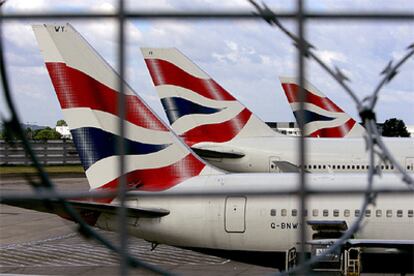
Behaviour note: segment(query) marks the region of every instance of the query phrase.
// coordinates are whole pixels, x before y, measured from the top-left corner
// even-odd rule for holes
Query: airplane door
[[[225,228],[226,232],[235,233],[243,233],[245,230],[245,215],[246,197],[227,197],[225,207]]]
[[[407,172],[413,172],[414,170],[414,157],[410,157],[406,158],[406,166],[405,168]]]
[[[279,173],[280,171],[280,170],[276,163],[278,161],[280,161],[280,157],[277,157],[273,156],[269,158],[269,172],[274,173]]]

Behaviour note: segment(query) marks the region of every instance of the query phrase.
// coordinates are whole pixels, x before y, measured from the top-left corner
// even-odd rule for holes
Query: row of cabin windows
[[[370,166],[368,165],[304,165],[304,169],[325,169],[330,168],[339,170],[343,169],[342,170],[348,169],[347,170],[353,169],[351,170],[368,170]],[[382,170],[389,170],[389,169],[393,170],[395,166],[391,165],[380,165],[382,166],[377,166],[377,168],[381,167]],[[407,166],[407,170],[411,169],[409,168],[411,167]]]
[[[387,209],[389,210],[383,210],[379,209],[375,211],[375,217],[382,217],[383,215],[386,217],[393,217],[393,210]],[[405,212],[402,210],[396,210],[395,214],[397,218],[398,217],[403,217],[404,213],[410,218],[414,217],[414,210],[410,209]],[[351,217],[351,210],[346,209],[342,211],[344,217]],[[312,217],[318,217],[320,213],[318,209],[312,209]],[[285,209],[280,209],[280,216],[287,216],[289,210]],[[331,214],[335,217],[339,217],[340,213],[340,210],[334,209]],[[325,209],[321,212],[323,217],[329,217],[329,209]],[[374,215],[371,210],[367,209],[365,212],[365,217],[370,217]],[[361,210],[357,209],[352,212],[355,217],[359,217],[361,214]],[[298,209],[291,209],[291,216],[298,216]],[[277,215],[276,209],[271,209],[270,214],[272,217]],[[308,210],[305,210],[305,218],[308,214]]]

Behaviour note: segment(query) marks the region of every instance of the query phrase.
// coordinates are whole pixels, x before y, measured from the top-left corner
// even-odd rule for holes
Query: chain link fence
[[[33,19],[40,20],[82,20],[113,19],[118,21],[118,70],[121,80],[125,78],[125,43],[126,39],[125,24],[130,20],[161,20],[165,19],[186,20],[237,20],[241,19],[263,21],[273,27],[275,32],[283,32],[297,48],[297,57],[299,84],[303,87],[306,71],[306,62],[312,59],[338,83],[354,102],[361,119],[368,131],[365,140],[370,162],[367,177],[367,184],[364,190],[325,191],[328,193],[364,194],[364,200],[360,209],[363,214],[369,206],[375,204],[377,193],[401,193],[406,191],[396,190],[373,190],[374,176],[382,173],[375,165],[376,158],[390,163],[398,169],[404,182],[413,190],[413,179],[394,158],[385,145],[377,129],[375,108],[382,88],[393,80],[407,60],[414,55],[414,44],[408,45],[405,54],[396,61],[391,60],[382,72],[380,80],[370,96],[361,99],[349,85],[347,75],[338,68],[324,62],[318,55],[318,51],[311,41],[306,40],[306,23],[312,20],[334,21],[339,20],[401,22],[413,22],[414,16],[412,12],[309,12],[305,10],[305,0],[296,0],[296,10],[291,12],[280,12],[273,10],[264,4],[253,0],[247,0],[251,6],[251,11],[178,11],[180,12],[159,10],[149,11],[126,11],[124,0],[119,0],[116,12],[110,13],[90,12],[5,13],[1,13],[1,25],[8,21]],[[59,202],[67,213],[79,226],[79,232],[95,239],[120,256],[120,274],[127,275],[129,267],[141,267],[159,274],[172,274],[159,267],[146,263],[130,254],[128,250],[127,219],[125,204],[128,195],[125,183],[125,178],[121,177],[118,193],[58,193],[53,183],[43,169],[31,145],[25,138],[11,95],[7,66],[5,62],[3,36],[0,48],[0,61],[3,92],[12,117],[8,120],[4,120],[4,125],[22,139],[24,148],[38,171],[40,181],[30,183],[35,188],[32,193],[15,195],[2,193],[0,200],[4,203],[8,200],[26,200],[35,198],[47,201],[53,198]],[[118,211],[120,243],[116,244],[108,240],[88,225],[66,200],[72,198],[103,198],[116,195],[121,206]],[[300,226],[299,265],[281,274],[301,273],[306,274],[310,267],[337,249],[356,232],[360,229],[365,216],[359,216],[344,234],[321,255],[305,260],[306,224],[305,216],[301,216]],[[299,190],[280,192],[279,195],[295,194],[299,197],[301,214],[306,210],[307,199],[311,194],[324,193],[323,191],[313,191],[307,188],[306,175],[303,169],[298,176]],[[124,120],[125,116],[125,88],[123,83],[119,83],[119,92],[118,106],[120,121],[119,132],[123,138],[125,132]],[[118,152],[121,157],[119,167],[121,176],[125,175],[125,152],[123,139],[118,140]],[[298,154],[301,165],[306,164],[306,140],[302,135],[298,141],[300,150]],[[300,113],[298,122],[303,134],[304,103],[305,91],[301,88],[300,99]],[[296,34],[289,31],[282,22],[287,19],[294,20],[298,26]]]

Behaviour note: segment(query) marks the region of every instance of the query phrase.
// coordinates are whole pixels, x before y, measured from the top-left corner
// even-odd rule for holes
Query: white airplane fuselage
[[[129,207],[152,208],[163,208],[170,211],[169,215],[159,218],[136,218],[128,220],[129,230],[131,234],[149,241],[183,247],[239,251],[274,252],[283,252],[298,245],[300,214],[297,195],[270,195],[273,192],[290,190],[297,187],[298,175],[292,174],[275,174],[271,175],[257,174],[237,174],[220,176],[200,177],[190,179],[167,191],[156,195],[132,198],[128,203]],[[365,216],[363,226],[356,235],[356,239],[401,240],[414,240],[413,193],[400,194],[379,195],[374,206],[369,206],[370,214],[361,214]],[[355,219],[355,210],[360,210],[364,196],[360,195],[315,195],[308,198],[306,220],[344,220],[349,227]],[[315,189],[327,189],[354,188],[362,191],[366,186],[366,178],[358,175],[315,175],[308,175],[308,187]],[[406,188],[397,177],[389,174],[376,181],[376,187],[387,188]],[[115,216],[102,215],[97,222],[98,227],[110,230],[116,230],[118,221]],[[193,196],[167,195],[175,192],[191,192],[205,194],[202,196]],[[232,191],[238,194],[229,196],[214,194],[223,191]],[[308,226],[307,241],[312,239],[310,226]],[[252,192],[268,194],[264,196],[252,195]]]
[[[224,143],[200,143],[193,146],[195,148],[209,149],[239,152],[243,153],[245,157],[239,158],[206,158],[211,164],[222,169],[233,172],[290,172],[280,162],[286,162],[299,167],[298,155],[299,139],[290,137],[270,137],[248,138],[240,138]],[[348,173],[367,172],[369,163],[368,155],[364,139],[360,138],[337,139],[327,138],[306,138],[306,159],[305,170],[309,172],[329,172]],[[394,157],[403,167],[407,172],[414,172],[414,139],[408,138],[382,138],[385,144]],[[397,172],[395,167],[387,164],[382,164],[381,169],[385,172]]]

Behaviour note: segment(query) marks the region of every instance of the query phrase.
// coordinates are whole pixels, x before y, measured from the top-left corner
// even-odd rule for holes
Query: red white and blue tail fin
[[[365,129],[326,96],[308,82],[305,81],[305,88],[307,100],[305,104],[305,120],[306,136],[314,137],[333,138],[348,138],[361,137],[365,134]],[[279,77],[284,91],[289,103],[297,120],[298,119],[299,105],[298,93],[299,87],[297,80],[295,78]]]
[[[119,76],[95,51],[81,35],[69,24],[63,25],[37,25],[33,27],[40,49],[42,53],[64,115],[72,134],[90,185],[92,189],[116,189],[119,179],[119,155],[116,150],[119,133],[118,127],[120,119],[117,110]],[[127,184],[129,188],[139,187],[140,190],[159,191],[167,189],[197,175],[209,173],[219,174],[220,172],[207,165],[188,148],[153,112],[128,86],[126,90],[126,111],[125,121],[126,135],[124,139],[126,147],[126,174]]]
[[[150,74],[170,123],[175,132],[183,138],[189,146],[202,142],[212,142],[223,143],[241,137],[273,136],[278,135],[256,116],[188,58],[175,48],[142,48],[141,50]]]

